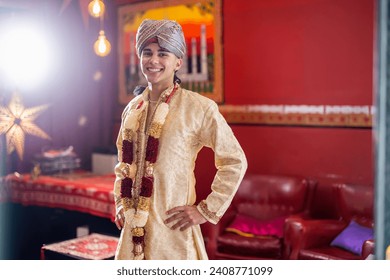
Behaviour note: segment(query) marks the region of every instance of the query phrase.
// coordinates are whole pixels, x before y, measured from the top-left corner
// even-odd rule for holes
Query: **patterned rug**
[[[118,237],[109,236],[95,233],[92,234],[85,236],[56,243],[42,246],[41,253],[41,259],[51,259],[47,256],[51,256],[56,252],[56,259],[61,259],[61,255],[65,259],[79,259],[96,260],[113,259],[116,249],[118,242]]]

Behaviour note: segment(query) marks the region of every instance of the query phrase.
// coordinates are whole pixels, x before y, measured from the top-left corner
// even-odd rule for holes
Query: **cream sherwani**
[[[173,259],[180,260],[208,259],[199,225],[193,226],[184,231],[170,229],[164,222],[167,217],[166,212],[176,206],[193,205],[196,200],[194,168],[198,152],[205,146],[212,148],[215,154],[215,164],[217,171],[210,190],[210,194],[196,207],[209,222],[216,224],[227,209],[243,177],[247,167],[246,159],[243,151],[228,124],[219,112],[217,104],[213,101],[197,93],[186,90],[179,87],[169,103],[170,108],[161,134],[158,157],[154,167],[154,184],[148,220],[145,227],[145,259],[150,260]],[[133,247],[131,230],[126,222],[121,234],[116,254],[116,259],[133,259]],[[149,93],[147,88],[143,94],[134,98],[125,109],[122,116],[122,125],[118,137],[117,144],[119,161],[122,157],[122,140],[123,126],[129,113],[134,110],[141,101],[147,102]],[[118,208],[120,206],[120,171],[116,168],[116,178],[114,190]],[[145,138],[141,138],[140,145],[146,145]],[[138,147],[142,152],[146,149]],[[148,111],[146,106],[144,111]]]

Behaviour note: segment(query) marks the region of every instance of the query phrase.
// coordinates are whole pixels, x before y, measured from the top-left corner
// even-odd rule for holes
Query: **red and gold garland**
[[[152,122],[147,132],[147,143],[145,153],[145,162],[144,169],[139,171],[144,173],[140,179],[140,183],[135,183],[140,162],[137,163],[134,156],[134,152],[138,143],[136,135],[139,131],[142,113],[148,105],[147,101],[141,100],[138,104],[135,109],[130,112],[125,121],[124,126],[122,146],[122,160],[119,165],[122,177],[120,191],[121,198],[124,209],[126,223],[130,224],[132,235],[134,259],[141,260],[145,258],[144,253],[145,239],[145,226],[148,219],[150,206],[150,201],[153,190],[154,178],[153,173],[154,165],[157,161],[159,146],[159,139],[167,116],[169,111],[169,102],[177,89],[178,85],[175,85],[160,95],[161,100],[157,106]],[[135,187],[139,185],[139,190]]]

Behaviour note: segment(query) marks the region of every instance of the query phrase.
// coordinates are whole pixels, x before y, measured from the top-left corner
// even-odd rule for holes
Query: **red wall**
[[[232,104],[343,105],[373,105],[374,0],[254,0],[244,1],[232,0],[224,2],[223,10],[224,46],[224,91],[226,104]],[[245,150],[249,162],[248,173],[299,174],[318,179],[331,178],[352,183],[372,184],[374,171],[373,162],[372,130],[368,129],[239,125],[232,125],[233,130]],[[199,184],[207,186],[212,179],[214,170],[210,168],[211,152],[203,151],[199,157],[199,163],[197,170]],[[207,193],[206,189],[201,196]]]
[[[242,1],[226,1],[223,10],[224,26],[225,101],[230,104],[288,104],[365,105],[372,105],[373,25],[373,0],[251,0],[242,5]]]

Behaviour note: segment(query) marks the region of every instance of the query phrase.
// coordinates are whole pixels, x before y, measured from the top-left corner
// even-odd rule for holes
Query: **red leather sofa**
[[[210,259],[281,259],[286,258],[284,251],[284,221],[292,217],[306,217],[309,209],[315,183],[298,176],[266,175],[254,175],[250,174],[244,178],[229,208],[216,226],[208,223],[202,225],[202,229],[205,236],[206,246]],[[237,220],[242,219],[243,216],[245,221],[253,221],[253,223],[247,224],[247,228],[261,224],[260,235],[250,236],[240,231],[237,232],[234,226]],[[280,232],[276,234],[275,227],[279,227]]]
[[[347,243],[354,243],[355,236],[346,234],[357,234],[358,232],[350,230],[352,224],[362,228],[373,228],[374,224],[373,219],[373,215],[374,195],[372,186],[343,184],[339,184],[336,189],[335,202],[337,206],[339,214],[339,219],[289,219],[286,226],[288,229],[285,240],[285,246],[289,248],[289,259],[322,260],[353,260],[366,259],[370,254],[374,254],[374,242],[373,238],[365,240],[361,248],[361,253],[355,252],[347,246],[353,246]],[[337,236],[339,241],[342,235],[345,239],[336,243],[339,244],[332,244],[335,240]],[[361,240],[355,246],[359,245]]]

